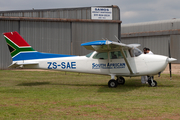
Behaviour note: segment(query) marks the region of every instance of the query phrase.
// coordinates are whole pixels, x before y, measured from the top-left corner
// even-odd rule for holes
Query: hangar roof
[[[0,16],[9,17],[25,17],[42,18],[57,18],[74,19],[91,19],[91,7],[80,7],[78,8],[64,8],[48,9],[34,9],[34,8],[31,10],[20,10],[4,11],[0,11]],[[91,6],[94,7],[99,7],[112,8],[112,20],[120,20],[120,11],[119,7],[115,5],[110,5],[112,6]]]
[[[149,22],[136,23],[130,24],[126,24],[122,25],[124,24],[120,25],[122,26],[122,34],[125,33],[137,33],[142,32],[157,31],[162,31],[173,30],[180,29],[180,19],[172,19],[170,20],[155,21]]]

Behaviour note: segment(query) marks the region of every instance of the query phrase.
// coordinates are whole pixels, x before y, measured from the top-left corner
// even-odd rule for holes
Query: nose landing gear
[[[148,84],[152,87],[156,87],[157,85],[157,83],[154,79],[153,81],[153,76],[152,76],[148,78]]]

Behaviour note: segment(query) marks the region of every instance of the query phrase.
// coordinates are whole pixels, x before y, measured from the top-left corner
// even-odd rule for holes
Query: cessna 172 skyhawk
[[[124,84],[125,80],[123,76],[127,77],[127,76],[131,77],[140,76],[152,76],[157,74],[165,69],[168,63],[175,61],[176,59],[160,55],[147,55],[142,53],[137,47],[141,45],[137,44],[126,44],[115,42],[107,40],[94,41],[80,44],[89,50],[93,50],[95,51],[85,56],[64,55],[60,54],[54,54],[37,52],[16,32],[12,32],[4,33],[4,36],[10,51],[12,57],[13,63],[8,67],[15,68],[19,67],[24,68],[32,68],[43,69],[56,70],[76,72],[80,72],[98,74],[110,75],[111,77],[107,85],[112,88],[117,87],[118,84]],[[148,77],[150,78],[148,81],[149,85],[154,87],[158,84],[152,77]],[[115,76],[117,78],[115,81]]]

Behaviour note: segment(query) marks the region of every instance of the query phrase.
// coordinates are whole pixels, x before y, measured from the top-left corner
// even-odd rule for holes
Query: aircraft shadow
[[[138,80],[128,80],[130,81],[125,81],[127,82],[123,85],[119,85],[115,88],[109,88],[107,84],[93,84],[87,83],[89,84],[84,83],[80,84],[82,83],[58,83],[42,82],[36,82],[22,83],[16,85],[18,86],[35,86],[48,85],[52,85],[67,86],[78,86],[93,87],[97,87],[99,88],[97,92],[127,92],[132,90],[141,88],[142,87],[150,87],[149,85],[145,84],[140,84],[142,83]],[[156,87],[173,87],[173,85],[163,85],[161,84]]]
[[[76,84],[72,83],[56,83],[58,84],[54,83],[50,85],[56,85],[69,86],[93,86],[91,87],[96,86],[106,86],[108,85],[104,85],[102,84],[103,85],[99,84],[87,84],[81,83],[83,84],[79,83]]]
[[[37,86],[50,84],[50,82],[30,82],[28,83],[23,83],[16,85],[19,86]]]
[[[99,84],[100,83],[96,84],[92,83],[94,84],[87,83],[89,84],[84,83],[80,84],[82,83],[56,83],[58,84],[54,83],[50,85],[55,85],[70,86],[80,86],[84,87],[82,86],[89,87],[96,87],[98,88],[97,92],[126,92],[136,89],[143,87],[148,87],[148,85],[142,85],[140,81],[139,80],[135,81],[133,80],[132,81],[128,81],[128,82],[124,84],[126,85],[119,85],[115,88],[109,88],[107,83],[103,84],[105,83]]]

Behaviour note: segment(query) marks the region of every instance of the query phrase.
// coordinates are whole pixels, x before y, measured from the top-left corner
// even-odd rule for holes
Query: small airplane
[[[142,51],[137,48],[141,44],[125,44],[108,40],[103,40],[88,42],[80,45],[84,47],[89,50],[93,50],[95,51],[85,56],[66,55],[60,54],[54,54],[37,52],[20,36],[18,32],[14,31],[15,32],[11,32],[3,33],[13,60],[13,61],[9,68],[31,68],[40,69],[57,70],[64,71],[77,72],[97,74],[110,75],[111,79],[109,80],[108,85],[111,88],[116,88],[119,84],[124,85],[125,81],[124,77],[148,76],[149,76],[148,80],[148,84],[153,87],[157,86],[157,82],[154,80],[152,76],[157,74],[161,72],[166,68],[167,64],[172,62],[177,59],[160,55],[147,55],[142,53]],[[171,77],[171,72],[170,75]]]

